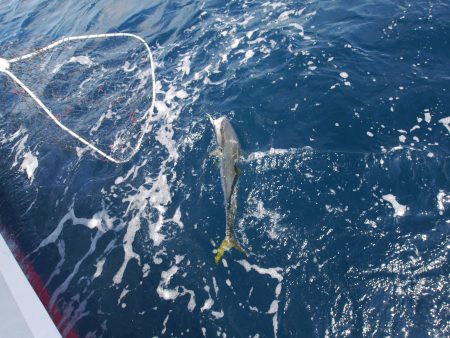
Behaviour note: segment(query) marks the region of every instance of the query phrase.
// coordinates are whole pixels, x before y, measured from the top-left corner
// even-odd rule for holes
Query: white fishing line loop
[[[155,76],[153,56],[150,48],[144,39],[134,34],[128,33],[108,33],[104,34],[99,34],[75,36],[60,39],[47,46],[25,55],[8,60],[6,59],[0,58],[0,71],[6,74],[24,90],[43,110],[56,125],[83,144],[99,155],[112,162],[118,164],[128,162],[137,152],[140,149],[145,133],[148,129],[151,119],[149,118],[154,109],[156,92],[155,83]],[[143,118],[145,121],[144,126],[138,139],[136,145],[131,152],[129,156],[124,159],[117,159],[107,154],[98,148],[93,144],[60,122],[46,105],[19,79],[10,71],[10,64],[28,59],[38,55],[56,47],[66,42],[80,40],[109,38],[112,37],[130,37],[139,40],[145,47],[148,53],[148,58],[150,63],[150,67],[152,79],[152,95],[150,108],[146,112]]]

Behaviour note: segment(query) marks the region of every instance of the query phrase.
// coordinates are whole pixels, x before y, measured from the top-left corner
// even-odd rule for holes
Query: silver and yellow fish
[[[221,179],[225,199],[226,221],[226,228],[225,237],[217,251],[214,263],[218,264],[224,253],[234,247],[241,252],[245,254],[244,250],[237,240],[234,233],[234,227],[237,204],[237,194],[239,170],[238,165],[241,150],[239,140],[234,129],[229,121],[226,117],[221,117],[217,119],[210,118],[211,122],[214,126],[217,144],[217,149],[212,153],[219,158]]]

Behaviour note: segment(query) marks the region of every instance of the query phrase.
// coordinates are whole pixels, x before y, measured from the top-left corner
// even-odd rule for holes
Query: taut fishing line
[[[130,160],[138,151],[145,135],[151,128],[150,124],[155,102],[155,79],[153,57],[148,44],[139,36],[128,33],[110,33],[69,37],[58,40],[47,46],[25,55],[9,59],[0,58],[0,71],[8,76],[14,82],[15,88],[7,84],[3,86],[7,98],[1,100],[3,108],[13,103],[10,95],[26,95],[44,114],[47,118],[61,133],[57,136],[60,142],[68,143],[65,139],[69,137],[88,148],[98,155],[114,163],[124,163]],[[24,113],[25,106],[16,103],[16,109]],[[42,122],[34,118],[34,124]],[[42,132],[50,128],[41,128]]]

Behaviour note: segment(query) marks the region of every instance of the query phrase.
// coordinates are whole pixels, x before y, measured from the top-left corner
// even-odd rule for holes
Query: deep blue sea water
[[[447,337],[450,333],[449,317],[450,135],[450,3],[443,1],[164,1],[27,1],[5,0],[0,3],[0,58],[20,56],[66,36],[126,31],[141,36],[151,48],[155,62],[156,105],[139,152],[126,164],[113,164],[91,153],[62,133],[6,75],[0,73],[0,230],[14,241],[40,275],[51,297],[50,311],[60,310],[59,327],[65,337],[75,332],[81,337]],[[29,83],[69,126],[86,133],[102,121],[103,132],[95,142],[105,145],[118,130],[132,141],[144,122],[111,123],[100,111],[107,105],[119,122],[130,114],[128,106],[148,107],[152,88],[147,64],[135,63],[146,95],[136,94],[136,83],[123,75],[133,64],[123,65],[123,57],[137,55],[126,43],[111,41],[100,47],[87,44],[57,55],[45,54],[10,69]],[[225,233],[225,214],[218,164],[209,154],[215,147],[214,130],[207,117],[227,116],[235,128],[244,149],[239,186],[236,234],[248,253],[247,257],[236,251],[227,252],[221,265],[215,266],[213,256]],[[91,61],[103,54],[104,64],[63,63],[75,56],[83,56],[95,47]],[[71,67],[97,67],[98,73],[88,78]],[[103,101],[105,90],[122,106],[117,111]],[[100,80],[108,68],[108,86]],[[43,67],[50,64],[59,71],[45,71]]]

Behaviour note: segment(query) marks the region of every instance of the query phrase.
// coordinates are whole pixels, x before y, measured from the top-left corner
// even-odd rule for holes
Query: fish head
[[[238,142],[238,139],[234,129],[228,119],[224,116],[223,116],[216,119],[214,119],[210,118],[212,124],[213,124],[215,131],[216,139],[219,147],[222,148],[227,143],[231,141],[232,142]]]
[[[222,117],[215,119],[208,115],[208,117],[212,125],[213,125],[217,143],[218,144],[218,148],[221,148],[221,146],[223,143],[222,128],[221,126],[224,119],[227,119],[224,117]]]

